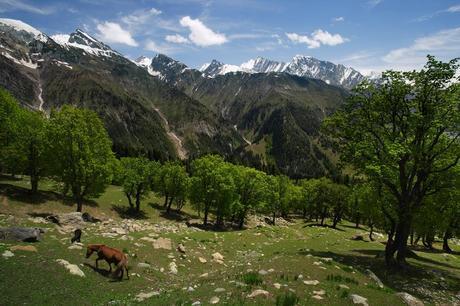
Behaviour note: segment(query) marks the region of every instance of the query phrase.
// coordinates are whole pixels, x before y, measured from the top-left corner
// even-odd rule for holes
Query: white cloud
[[[345,20],[345,18],[341,16],[339,17],[337,17],[332,20],[336,22],[341,22]]]
[[[98,38],[107,43],[116,43],[123,44],[134,47],[138,46],[138,43],[134,39],[129,31],[123,29],[119,24],[112,22],[105,22],[97,25],[97,30],[98,28],[99,33],[97,34]]]
[[[131,26],[139,25],[147,23],[150,19],[151,18],[159,15],[163,12],[155,8],[150,8],[152,9],[137,11],[129,15],[121,17],[122,22],[123,22],[128,25]]]
[[[454,5],[456,6],[452,6],[447,9],[446,12],[453,13],[460,12],[460,5]]]
[[[460,27],[457,28],[447,29],[425,37],[417,38],[410,46],[393,50],[386,54],[382,59],[386,62],[399,67],[402,69],[412,69],[421,67],[426,61],[426,55],[429,54],[434,55],[442,59],[447,60],[458,56],[458,50],[460,50]]]
[[[178,34],[174,34],[176,35],[168,35],[165,37],[166,41],[173,43],[175,43],[180,44],[189,43],[189,40],[186,38]]]
[[[382,2],[384,1],[382,0],[370,0],[366,3],[371,7],[374,7],[378,5]]]
[[[204,47],[215,45],[220,45],[225,43],[228,41],[227,37],[223,34],[217,33],[212,30],[205,25],[198,19],[193,19],[188,16],[183,17],[179,20],[182,27],[188,27],[190,31],[189,38],[193,43],[199,46]]]
[[[0,12],[14,11],[17,10],[24,11],[37,14],[46,15],[50,14],[54,12],[54,9],[50,8],[43,8],[35,6],[19,0],[0,0]]]
[[[146,40],[144,46],[144,50],[150,51],[158,53],[167,54],[174,52],[174,49],[170,47],[167,45],[160,45],[149,39],[150,40]]]
[[[318,48],[322,45],[326,45],[333,46],[345,43],[345,42],[349,41],[348,39],[343,37],[339,34],[332,34],[324,30],[318,29],[313,32],[310,37],[307,35],[300,35],[296,33],[285,33],[288,39],[295,43],[302,43],[307,44],[309,49]]]

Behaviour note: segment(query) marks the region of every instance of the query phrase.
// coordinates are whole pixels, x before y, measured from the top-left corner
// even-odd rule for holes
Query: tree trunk
[[[333,219],[333,221],[332,228],[336,229],[336,227],[340,219],[340,216],[339,215],[335,215]]]
[[[36,175],[31,175],[30,178],[31,188],[31,192],[32,194],[36,194],[38,191],[38,187],[39,177]]]
[[[359,228],[360,220],[360,218],[358,217],[356,217],[355,222],[355,228]]]
[[[205,205],[204,216],[203,225],[206,226],[207,226],[208,222],[208,221],[209,205]]]
[[[167,206],[167,211],[166,209],[167,214],[170,214],[172,203],[174,199],[174,197],[171,197],[169,200],[169,202]]]
[[[443,238],[443,251],[448,253],[452,253],[452,249],[450,248],[448,244],[448,240],[452,237],[452,234],[449,227],[445,232]]]
[[[276,212],[273,212],[272,219],[272,225],[275,225],[276,217]]]
[[[141,195],[140,192],[137,192],[136,195],[136,212],[140,212],[140,199]]]
[[[370,228],[369,237],[370,241],[374,241],[373,236],[374,224],[372,223],[370,224]]]
[[[125,193],[126,196],[128,200],[130,208],[134,208],[134,207],[131,196],[129,193]]]
[[[169,199],[168,194],[165,194],[164,208],[166,208],[168,204],[168,197]]]
[[[385,259],[388,266],[395,265],[394,256],[396,252],[396,263],[400,266],[406,266],[407,242],[410,233],[411,223],[411,216],[407,212],[400,214],[399,218],[399,222],[396,227],[394,240],[389,236],[385,250]]]
[[[79,197],[76,198],[77,208],[77,212],[82,212],[82,204],[83,206],[82,199]]]

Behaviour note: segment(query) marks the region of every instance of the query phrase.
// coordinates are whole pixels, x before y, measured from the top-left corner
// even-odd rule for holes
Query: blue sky
[[[317,58],[347,65],[365,72],[389,69],[408,69],[419,68],[423,65],[426,54],[430,53],[446,60],[460,55],[460,1],[392,0],[281,1],[267,0],[154,0],[127,1],[123,0],[82,0],[64,1],[0,0],[0,17],[19,19],[50,35],[71,32],[80,27],[132,59],[141,55],[152,56],[157,52],[164,53],[195,68],[214,58],[228,64],[239,64],[257,56],[288,62],[295,54],[311,55]]]

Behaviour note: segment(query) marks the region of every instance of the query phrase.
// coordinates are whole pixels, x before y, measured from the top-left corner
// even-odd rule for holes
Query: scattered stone
[[[11,249],[9,250],[14,251],[18,251],[16,250],[31,252],[36,252],[38,251],[36,247],[31,245],[22,246],[20,245],[16,245],[9,248]]]
[[[157,239],[153,242],[153,245],[154,249],[161,249],[172,250],[172,243],[171,239],[167,238],[163,238],[161,237]]]
[[[137,267],[143,269],[150,268],[151,266],[150,264],[141,262],[137,264]]]
[[[82,246],[75,244],[72,245],[67,248],[70,249],[74,249],[81,250],[82,248]]]
[[[258,273],[261,275],[266,275],[269,273],[267,271],[262,269],[262,271],[261,269]]]
[[[319,259],[325,262],[332,262],[333,260],[333,258],[332,258],[324,257],[326,258],[321,258]]]
[[[213,254],[212,253],[212,257],[214,261],[222,261],[224,260],[224,256],[217,252]]]
[[[219,303],[220,300],[219,297],[215,296],[211,298],[209,302],[211,304],[215,304]]]
[[[268,270],[269,273],[273,273],[275,270],[272,268]]]
[[[303,275],[301,274],[300,273],[297,277],[297,279],[303,279]]]
[[[404,302],[405,303],[410,306],[424,306],[424,304],[422,301],[406,292],[400,292],[396,294],[396,295],[401,298]]]
[[[65,213],[49,216],[48,219],[58,224],[59,226],[64,227],[75,230],[76,228],[80,228],[84,226],[85,221],[83,218],[83,214],[80,212],[72,212],[70,213]]]
[[[368,306],[367,298],[365,298],[356,294],[351,294],[350,297],[353,303],[353,304],[358,305]]]
[[[175,274],[179,273],[178,272],[176,263],[174,261],[169,264],[170,273]]]
[[[257,289],[252,292],[252,293],[247,296],[248,298],[252,298],[263,295],[263,296],[267,297],[269,296],[269,292],[265,290],[259,289]]]
[[[153,242],[151,243],[155,242],[155,239],[150,237],[143,237],[139,239],[142,240],[149,242]]]
[[[281,288],[281,284],[277,283],[274,283],[273,285],[276,289],[280,289]]]
[[[14,253],[10,252],[12,251],[7,250],[1,255],[5,258],[9,258],[14,256]]]
[[[350,289],[347,285],[341,284],[340,283],[339,288],[342,289],[349,290]]]
[[[192,292],[196,290],[192,287],[190,285],[187,289],[188,292]]]
[[[324,298],[322,296],[318,295],[313,295],[312,298],[318,300],[323,300]]]
[[[326,294],[325,290],[319,290],[317,291],[313,291],[313,294],[316,295],[322,296]]]
[[[382,282],[371,270],[367,269],[366,268],[366,272],[370,278],[374,280],[379,288],[384,288],[384,284]]]
[[[0,240],[10,240],[28,242],[33,242],[40,241],[41,237],[41,234],[44,233],[44,229],[38,228],[16,227],[12,227],[10,228],[0,228]]]
[[[127,233],[128,232],[124,229],[119,227],[116,227],[111,229],[112,233],[114,233],[120,235],[126,235]]]
[[[209,273],[204,273],[199,276],[201,278],[205,278],[209,276]]]
[[[30,217],[29,216],[28,221],[35,223],[41,224],[45,224],[49,222],[44,218],[42,217]]]
[[[217,288],[213,291],[216,293],[221,293],[226,291],[226,289],[224,288]]]
[[[81,269],[76,265],[75,264],[71,264],[67,261],[63,259],[58,259],[55,261],[59,263],[59,264],[64,266],[71,274],[76,275],[81,277],[85,277],[85,275]]]
[[[140,293],[137,295],[136,296],[136,301],[141,302],[154,296],[158,296],[160,293],[157,291],[151,291],[153,292],[144,293]]]
[[[314,286],[319,284],[320,282],[317,280],[306,280],[302,282],[306,285],[312,285]]]
[[[354,235],[351,239],[351,240],[358,241],[364,241],[364,236],[360,234],[356,234],[358,235]]]
[[[180,242],[177,248],[177,252],[178,251],[185,254],[186,251],[184,245],[181,243]]]
[[[203,257],[199,257],[198,260],[202,263],[207,263],[207,260],[204,258]]]
[[[192,306],[196,306],[201,305],[201,302],[200,301],[196,301],[191,304]]]
[[[322,263],[323,262],[319,262],[317,261],[312,263],[314,264],[312,265],[320,266]]]

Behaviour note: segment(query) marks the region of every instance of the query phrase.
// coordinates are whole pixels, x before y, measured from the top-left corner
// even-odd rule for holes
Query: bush
[[[251,272],[244,274],[242,277],[243,282],[248,285],[252,286],[256,286],[262,284],[263,282],[262,278],[257,273],[253,272]]]
[[[281,295],[277,296],[276,301],[276,306],[292,306],[296,305],[299,301],[300,300],[298,296],[294,293],[290,292],[287,292],[283,295]]]

